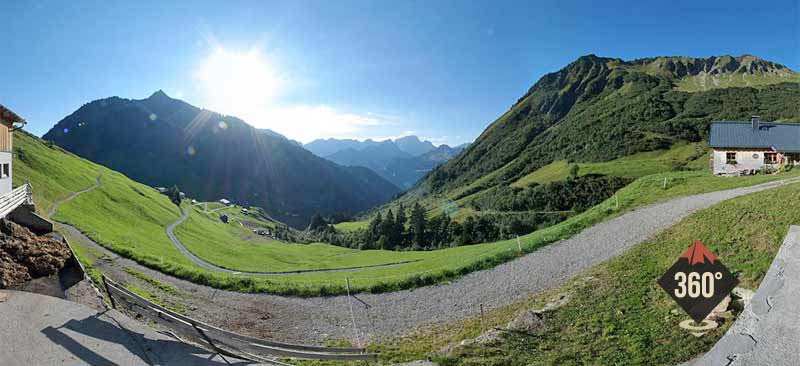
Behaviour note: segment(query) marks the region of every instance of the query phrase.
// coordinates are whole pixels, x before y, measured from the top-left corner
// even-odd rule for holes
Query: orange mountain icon
[[[689,262],[690,265],[694,265],[698,263],[704,264],[708,260],[710,264],[715,261],[717,257],[712,253],[710,251],[701,241],[697,240],[693,245],[688,248],[686,252],[684,252],[681,258],[686,258]]]

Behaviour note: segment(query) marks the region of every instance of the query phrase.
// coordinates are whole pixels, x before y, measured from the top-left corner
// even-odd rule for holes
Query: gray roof
[[[760,122],[758,129],[753,128],[752,122],[714,121],[711,125],[709,144],[712,148],[773,148],[780,152],[800,152],[800,123],[788,123]]]

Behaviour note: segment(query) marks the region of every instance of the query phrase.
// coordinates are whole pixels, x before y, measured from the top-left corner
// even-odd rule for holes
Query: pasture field
[[[180,218],[179,208],[164,195],[119,173],[77,157],[27,134],[19,134],[15,141],[15,152],[22,156],[15,163],[15,182],[31,181],[40,211],[73,192],[91,187],[99,175],[103,183],[97,188],[61,205],[54,216],[55,220],[74,226],[99,244],[141,264],[180,278],[223,289],[246,292],[261,292],[305,296],[338,294],[345,293],[345,279],[350,279],[353,291],[381,292],[412,288],[449,280],[470,272],[491,267],[519,256],[516,240],[480,244],[432,251],[404,252],[374,250],[358,251],[320,243],[307,245],[293,244],[248,237],[248,229],[218,222],[218,212],[207,214],[195,206],[187,221],[176,228],[176,233],[187,248],[205,260],[227,268],[242,271],[289,272],[307,270],[330,270],[406,262],[410,263],[333,272],[313,272],[272,276],[231,275],[205,269],[194,264],[174,247],[164,231],[166,227]],[[559,224],[521,237],[522,251],[530,252],[555,241],[569,237],[591,225],[639,206],[675,197],[744,186],[800,175],[796,170],[786,174],[735,178],[714,177],[703,171],[674,172],[645,176],[619,191],[616,197]],[[232,215],[237,218],[236,208],[230,208]],[[663,188],[664,178],[669,184]]]
[[[708,157],[708,148],[700,144],[677,144],[670,149],[639,153],[606,162],[592,163],[576,163],[579,167],[579,175],[596,174],[635,178],[672,170],[676,164],[689,162],[696,160],[706,161]],[[521,178],[511,186],[521,187],[535,183],[540,184],[567,179],[570,165],[566,161],[560,160],[545,166]]]

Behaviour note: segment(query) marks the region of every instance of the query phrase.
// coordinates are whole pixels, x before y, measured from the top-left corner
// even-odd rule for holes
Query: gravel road
[[[480,303],[488,310],[519,301],[547,289],[558,286],[588,267],[615,256],[634,245],[642,242],[693,213],[728,199],[776,187],[788,183],[800,182],[800,177],[755,186],[690,196],[644,207],[586,229],[572,238],[555,243],[515,260],[490,269],[472,273],[450,283],[384,294],[360,294],[359,298],[372,306],[368,309],[345,296],[308,298],[294,298],[260,294],[243,294],[216,290],[173,278],[140,266],[129,260],[111,254],[111,261],[98,261],[96,265],[111,277],[123,281],[136,282],[134,278],[123,271],[123,267],[131,267],[178,288],[185,296],[177,301],[182,302],[189,310],[189,315],[218,326],[257,336],[306,343],[322,343],[327,337],[348,338],[355,341],[401,334],[420,325],[431,325],[467,318],[480,312]],[[360,334],[354,334],[349,309],[351,300]],[[86,242],[102,253],[111,253],[94,243]]]

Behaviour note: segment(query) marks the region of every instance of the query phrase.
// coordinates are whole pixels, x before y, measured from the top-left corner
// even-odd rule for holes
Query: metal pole
[[[522,253],[521,243],[520,240],[519,235],[516,236],[518,247],[519,252]]]
[[[350,283],[349,278],[346,278],[346,287],[349,307],[353,328],[354,333],[354,337],[356,341],[356,346],[361,347],[361,343],[357,326],[355,318],[354,313],[352,302],[352,298],[350,292]]]

